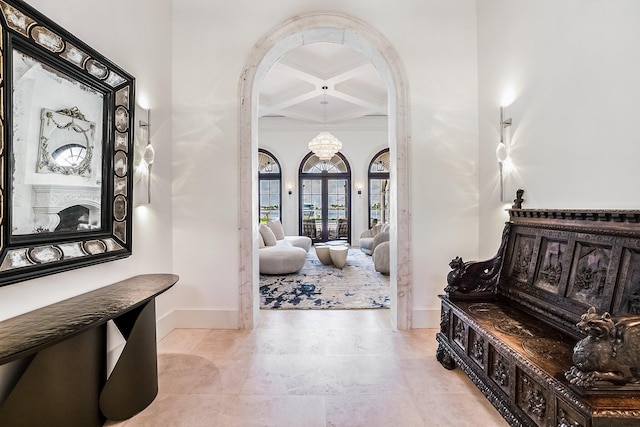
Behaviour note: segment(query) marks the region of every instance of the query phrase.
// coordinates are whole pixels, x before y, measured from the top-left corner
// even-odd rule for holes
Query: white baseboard
[[[435,328],[436,329],[440,327],[440,308],[435,309],[413,309],[412,314],[412,329],[418,329],[427,328],[431,329]]]
[[[157,320],[156,326],[157,330],[157,339],[160,340],[168,334],[174,329],[180,328],[191,329],[238,329],[238,312],[235,310],[197,310],[181,309],[172,311],[161,318]],[[414,309],[412,312],[412,328],[416,329],[429,328],[440,328],[440,308],[436,309]]]
[[[158,341],[168,334],[174,329],[180,328],[191,329],[238,329],[238,314],[237,310],[217,310],[181,309],[174,310],[157,320],[156,324]]]

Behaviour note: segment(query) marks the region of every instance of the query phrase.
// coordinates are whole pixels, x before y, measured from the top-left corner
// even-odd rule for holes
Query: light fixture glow
[[[324,96],[322,104],[324,105],[324,126],[325,130],[319,134],[309,142],[308,147],[321,161],[329,161],[342,147],[342,143],[332,134],[326,130],[326,107],[327,103],[326,98],[326,94],[327,86],[323,86]]]
[[[147,189],[147,203],[151,204],[151,171],[155,158],[155,150],[151,143],[150,128],[150,109],[146,109],[147,115],[147,121],[145,122],[141,120],[139,122],[139,127],[145,130],[146,134],[146,139],[147,143],[142,157],[141,167],[143,163],[146,165]]]
[[[504,173],[510,173],[513,169],[513,163],[510,158],[507,144],[505,142],[504,133],[504,129],[512,125],[512,118],[504,120],[504,111],[503,107],[500,107],[500,140],[496,150],[496,157],[498,161],[499,167],[500,195],[500,201],[504,202]]]

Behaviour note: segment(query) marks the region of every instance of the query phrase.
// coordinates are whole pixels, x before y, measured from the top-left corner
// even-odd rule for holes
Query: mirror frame
[[[135,79],[126,72],[61,27],[21,0],[0,0],[0,59],[2,75],[0,85],[0,168],[0,270],[0,286],[90,265],[130,257],[132,247],[133,155],[135,96]],[[30,56],[59,72],[103,94],[101,220],[100,229],[68,232],[49,232],[15,235],[12,230],[13,147],[13,50]]]

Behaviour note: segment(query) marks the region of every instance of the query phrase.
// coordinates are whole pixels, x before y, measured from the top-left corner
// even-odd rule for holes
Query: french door
[[[314,163],[318,159],[313,156],[308,157],[301,168],[300,181],[300,234],[310,237],[314,242],[325,242],[331,240],[341,240],[350,241],[350,174],[342,156],[334,155],[335,163],[326,162]]]
[[[335,178],[323,177],[317,178],[302,179],[302,209],[301,216],[303,220],[303,234],[311,237],[314,241],[323,242],[330,240],[350,240],[349,225],[349,180],[345,178]]]

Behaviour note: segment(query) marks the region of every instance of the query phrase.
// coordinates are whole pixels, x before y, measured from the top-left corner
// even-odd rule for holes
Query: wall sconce
[[[496,155],[499,166],[500,194],[500,201],[504,203],[504,181],[503,170],[505,167],[505,165],[510,165],[511,161],[508,148],[505,142],[504,133],[504,129],[512,125],[512,118],[504,119],[504,111],[503,107],[500,107],[500,141],[496,149]]]
[[[360,197],[362,194],[362,189],[360,188],[357,189],[357,193]]]
[[[147,181],[147,203],[151,204],[151,171],[155,158],[155,150],[151,144],[150,123],[150,109],[146,109],[147,117],[147,121],[139,120],[139,127],[145,130],[146,134],[146,142],[147,142],[142,158],[142,163],[146,164],[147,171],[146,175]]]
[[[291,187],[289,187],[288,190],[288,195],[291,196],[293,192]]]

